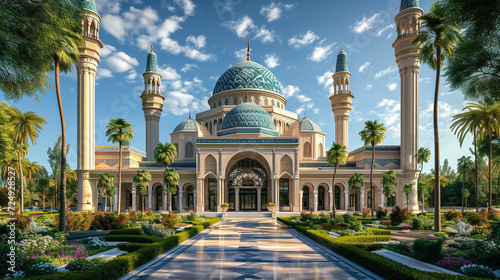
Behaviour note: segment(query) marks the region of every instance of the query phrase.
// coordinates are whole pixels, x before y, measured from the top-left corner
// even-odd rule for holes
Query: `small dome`
[[[255,133],[266,134],[272,136],[279,136],[279,133],[275,129],[274,123],[269,113],[260,106],[253,103],[242,103],[228,112],[222,120],[221,129],[217,134],[220,136],[238,133]]]
[[[400,12],[406,9],[411,8],[420,8],[419,1],[420,0],[401,0],[400,11]]]
[[[336,69],[336,73],[339,72],[348,72],[347,60],[347,56],[345,52],[343,51],[343,47],[340,52],[339,52],[337,56]]]
[[[82,2],[83,8],[91,11],[97,13],[96,5],[95,0],[83,0]]]
[[[315,123],[312,120],[308,119],[306,116],[300,120],[299,123],[299,131],[309,131],[318,132],[322,132],[321,128]]]
[[[146,72],[154,72],[158,73],[158,68],[157,57],[156,53],[153,52],[153,46],[151,46],[151,51],[148,53],[147,62]]]
[[[222,74],[216,83],[213,91],[213,95],[230,90],[241,89],[259,89],[268,91],[282,95],[282,87],[273,73],[263,66],[253,61],[244,61],[232,67]]]
[[[190,131],[197,132],[199,128],[197,122],[189,117],[189,118],[181,122],[174,130],[174,132],[185,131]]]

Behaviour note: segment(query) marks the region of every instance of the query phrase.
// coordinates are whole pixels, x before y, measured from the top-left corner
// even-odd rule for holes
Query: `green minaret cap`
[[[146,72],[154,72],[158,73],[158,69],[157,56],[153,51],[153,46],[151,46],[151,51],[148,53],[147,62]]]
[[[84,0],[82,1],[83,7],[83,8],[91,11],[97,13],[96,5],[95,0]]]
[[[420,0],[401,0],[400,11],[400,12],[406,9],[411,8],[420,8],[419,1]]]
[[[340,72],[348,72],[347,57],[346,53],[343,51],[343,47],[341,47],[341,51],[339,52],[337,56],[336,69],[335,73]]]

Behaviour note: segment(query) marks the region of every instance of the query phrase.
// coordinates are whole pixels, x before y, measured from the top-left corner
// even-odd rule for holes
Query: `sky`
[[[261,1],[225,0],[203,1],[179,0],[96,0],[98,13],[101,17],[100,38],[104,45],[97,74],[95,104],[96,145],[111,145],[105,136],[106,125],[111,118],[123,118],[131,123],[135,132],[132,146],[145,152],[145,123],[140,96],[144,86],[142,75],[145,70],[147,56],[152,44],[157,55],[162,81],[162,93],[166,98],[160,123],[160,142],[170,141],[170,134],[179,123],[187,118],[191,109],[193,115],[209,109],[207,101],[218,78],[230,67],[246,59],[247,34],[250,35],[251,59],[271,70],[282,85],[287,102],[286,109],[307,117],[317,123],[326,135],[326,144],[334,141],[334,121],[329,98],[333,90],[331,76],[335,68],[337,55],[342,45],[347,54],[349,70],[352,74],[350,87],[354,97],[349,126],[349,151],[364,145],[357,134],[363,129],[365,120],[378,120],[384,123],[388,132],[384,145],[400,145],[400,92],[399,77],[392,44],[396,38],[394,18],[399,11],[400,0],[377,1],[369,0],[334,1]],[[36,147],[31,148],[28,158],[43,165],[51,172],[47,159],[47,150],[54,145],[61,131],[55,91],[49,89],[46,95],[41,95],[39,103],[29,97],[15,103],[6,101],[24,112],[32,111],[46,118],[47,122],[40,134]],[[469,153],[467,144],[461,148],[449,128],[452,116],[460,112],[465,104],[462,92],[451,91],[443,78],[440,87],[439,118],[442,162],[446,157],[454,167],[458,158]],[[422,64],[419,81],[419,146],[434,149],[432,122],[432,104],[434,92],[435,72]],[[61,88],[69,145],[68,162],[75,170],[77,159],[77,94],[76,70],[61,75]],[[420,0],[420,7],[427,13],[432,0]],[[432,160],[424,166],[424,171],[429,171],[433,164]],[[472,139],[466,139],[465,143],[471,143]],[[0,101],[6,99],[0,94]]]

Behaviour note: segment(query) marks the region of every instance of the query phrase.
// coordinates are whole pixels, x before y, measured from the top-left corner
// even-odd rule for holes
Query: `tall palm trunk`
[[[374,214],[374,197],[375,197],[374,193],[374,189],[372,183],[373,172],[375,161],[375,144],[372,140],[372,158],[370,176],[370,182],[371,200],[371,215],[373,218]]]
[[[426,212],[423,210],[425,209],[424,206],[425,208],[424,194],[423,187],[421,192],[422,196],[422,212]],[[422,175],[423,167],[423,161],[422,161],[420,173],[419,173],[417,181],[417,191],[418,189],[420,177],[421,173]]]
[[[465,204],[464,199],[465,197],[464,198],[465,183],[466,173],[465,169],[466,167],[464,163],[463,170],[464,172],[462,186],[462,212],[466,211],[465,210]]]
[[[43,211],[45,208],[45,191],[42,191],[42,198],[43,202],[42,200],[43,207]]]
[[[60,59],[58,55],[54,55],[55,63],[55,73],[56,91],[61,123],[62,135],[61,160],[61,177],[60,200],[60,207],[59,232],[65,232],[66,228],[66,128],[64,115],[61,96],[59,78],[59,65]],[[56,197],[57,195],[57,184],[56,186]]]
[[[335,194],[335,179],[338,165],[338,161],[337,159],[335,166],[334,173],[332,181],[332,187],[331,191],[333,192],[332,200],[333,204],[331,205],[333,205],[332,209],[333,213],[333,217],[334,219],[336,215],[336,211]]]
[[[493,148],[492,143],[492,134],[490,133],[489,137],[490,142],[489,149],[488,169],[489,177],[489,197],[488,210],[491,210],[492,208],[492,201],[493,203],[492,196],[492,152]]]
[[[476,212],[479,212],[479,198],[478,179],[478,170],[477,151],[477,129],[475,129],[474,132],[474,146],[475,164],[475,177],[474,181],[475,187],[476,208]]]
[[[22,163],[21,159],[23,142],[23,137],[21,136],[19,145],[18,164],[19,171],[20,185],[21,194],[20,201],[20,213],[23,214],[24,210],[24,191],[23,176]]]
[[[434,229],[437,233],[441,231],[441,204],[440,175],[440,164],[439,141],[438,118],[439,84],[440,80],[441,62],[441,47],[437,47],[436,54],[436,78],[433,114],[434,137],[435,153],[435,194],[435,214]]]
[[[122,156],[122,142],[120,139],[119,144],[119,165],[118,184],[118,195],[117,210],[118,216],[121,212],[121,174]]]

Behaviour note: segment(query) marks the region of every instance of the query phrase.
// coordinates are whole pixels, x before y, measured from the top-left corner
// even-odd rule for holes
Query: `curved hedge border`
[[[128,273],[181,243],[187,240],[205,229],[204,226],[196,225],[187,229],[172,236],[163,239],[157,238],[158,240],[153,243],[129,243],[129,245],[121,248],[128,248],[131,252],[115,258],[109,261],[88,270],[82,271],[65,272],[52,274],[43,276],[36,276],[24,279],[35,280],[35,279],[46,280],[100,280],[117,279]],[[207,223],[207,227],[218,222],[220,219],[212,219]],[[146,236],[128,235],[115,235],[116,238],[125,236],[130,237],[144,237]]]
[[[129,228],[116,230],[111,230],[109,231],[109,235],[143,235],[144,233],[141,227],[133,227]]]
[[[471,277],[432,272],[419,271],[375,254],[362,248],[358,247],[354,244],[335,242],[335,240],[340,238],[333,238],[327,235],[303,226],[296,226],[295,229],[299,232],[317,242],[357,264],[389,280],[398,280],[402,279],[409,280],[446,280],[450,279],[459,280],[478,280],[483,278]],[[284,223],[287,223],[285,219],[277,218]]]

